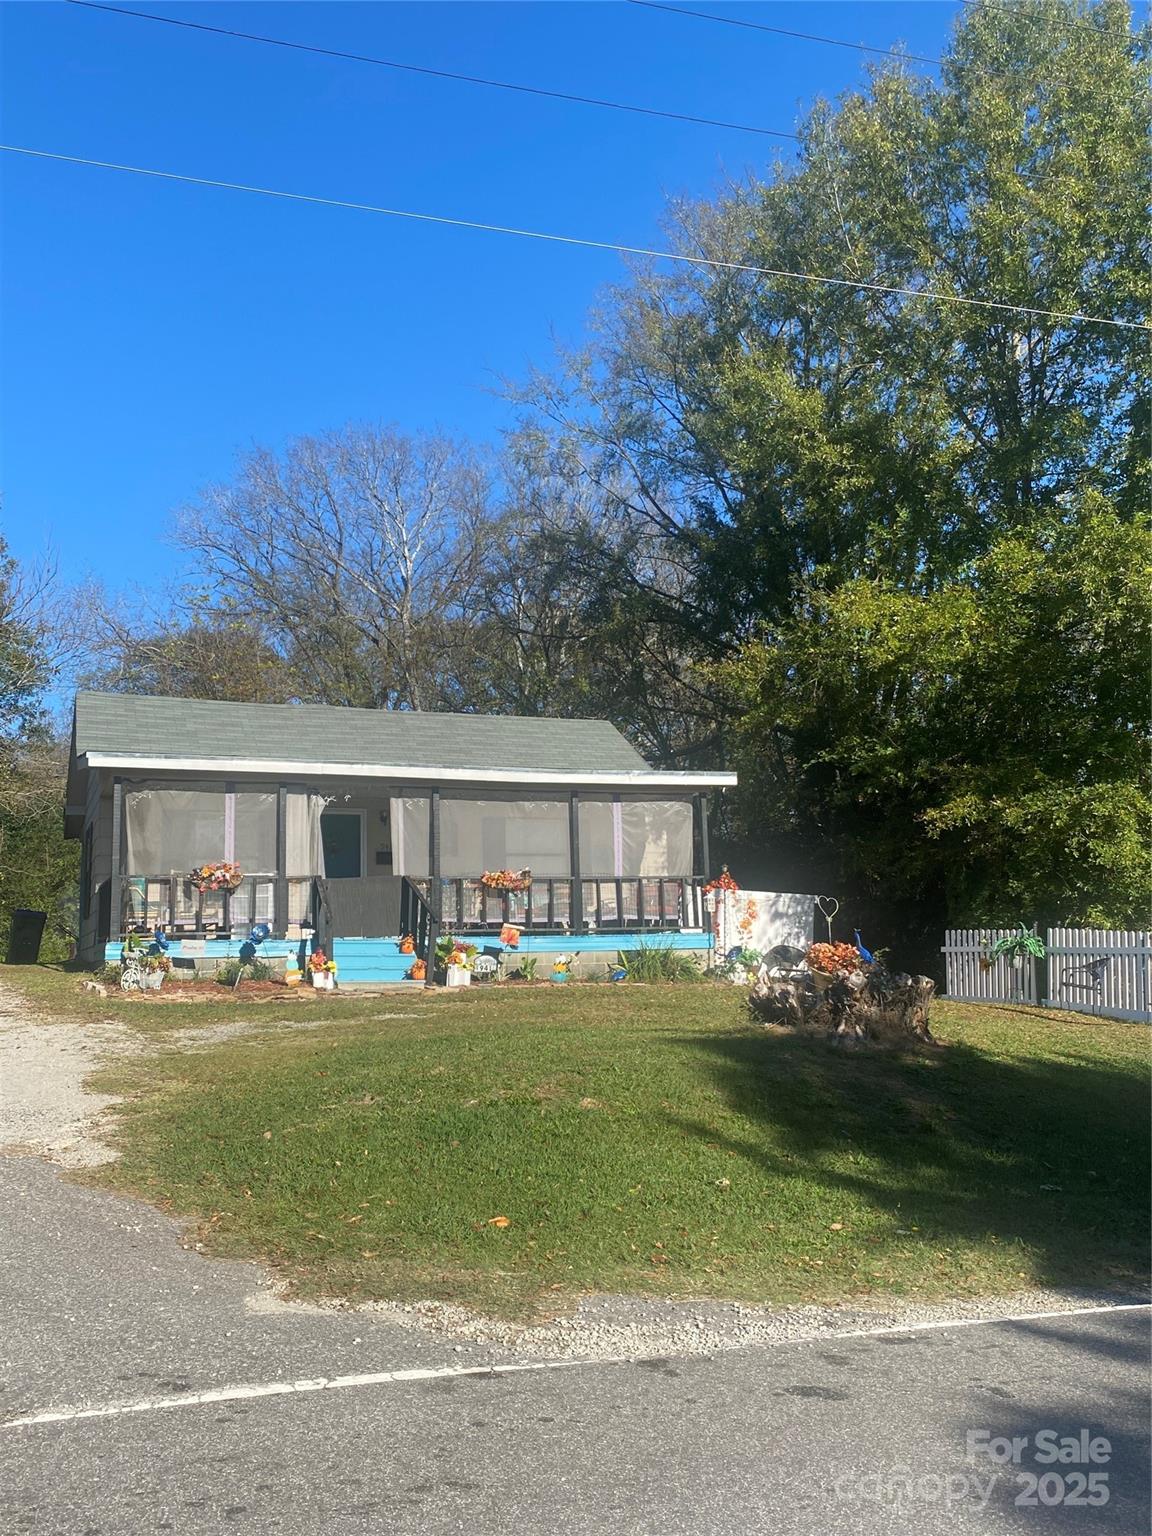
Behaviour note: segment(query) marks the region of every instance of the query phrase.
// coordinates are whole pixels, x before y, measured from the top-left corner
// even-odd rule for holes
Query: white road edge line
[[[409,1368],[385,1372],[356,1374],[329,1378],[315,1378],[248,1386],[236,1386],[182,1394],[176,1397],[144,1399],[130,1403],[110,1404],[87,1408],[68,1408],[20,1417],[0,1423],[2,1429],[47,1423],[109,1417],[240,1400],[477,1375],[494,1375],[547,1370],[590,1364],[625,1364],[622,1358],[614,1360],[564,1360],[510,1363],[469,1367]]]
[[[0,1421],[0,1430],[50,1423],[117,1417],[131,1414],[250,1399],[458,1377],[534,1372],[593,1365],[599,1366],[629,1364],[646,1356],[625,1356],[434,1368],[410,1368],[391,1371],[222,1388],[170,1397],[85,1408],[66,1408]],[[1152,1308],[1151,1303],[1124,1303],[991,1317],[947,1319],[874,1328],[822,1333],[803,1338],[759,1341],[760,1345],[820,1343],[841,1340],[1085,1316]]]
[[[896,1325],[878,1328],[848,1331],[823,1337],[845,1339],[967,1327],[1081,1316],[1132,1310],[1150,1310],[1152,1303],[1122,1303],[991,1317],[962,1318]]]

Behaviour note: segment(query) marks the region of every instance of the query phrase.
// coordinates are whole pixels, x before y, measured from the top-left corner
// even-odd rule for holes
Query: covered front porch
[[[417,957],[429,960],[441,933],[492,942],[507,928],[519,930],[518,951],[609,950],[640,938],[695,950],[710,946],[702,887],[708,877],[707,806],[704,791],[675,794],[552,785],[510,789],[481,785],[405,784],[331,777],[302,784],[170,777],[112,781],[113,859],[108,906],[107,953],[114,957],[128,937],[165,930],[175,958],[222,958],[234,953],[258,923],[269,931],[262,952],[272,959],[307,946],[346,956],[349,980],[398,980],[401,936],[412,936]],[[193,872],[219,860],[233,867],[233,887],[205,890]]]

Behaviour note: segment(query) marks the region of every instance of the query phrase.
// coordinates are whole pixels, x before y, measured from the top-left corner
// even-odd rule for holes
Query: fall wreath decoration
[[[706,895],[719,891],[732,892],[738,892],[741,888],[731,875],[725,864],[719,876],[715,877],[704,885],[703,890]]]
[[[507,869],[483,872],[479,882],[487,889],[497,891],[519,893],[527,891],[532,883],[532,873],[528,867],[517,871]]]
[[[240,866],[233,862],[222,860],[194,867],[189,876],[191,881],[201,893],[225,891],[231,892],[238,888],[244,877]]]

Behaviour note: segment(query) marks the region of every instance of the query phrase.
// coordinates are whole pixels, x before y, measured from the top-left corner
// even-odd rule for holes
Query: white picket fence
[[[1019,928],[948,930],[942,947],[947,969],[946,997],[955,1001],[1022,1004],[1070,1010],[1098,1016],[1152,1022],[1152,932],[1052,927],[1043,935],[1048,957],[1038,965],[1027,959],[1018,965],[1003,956],[989,963],[991,949],[998,939],[1015,935]],[[1037,998],[1037,971],[1042,973],[1044,996]]]
[[[1002,956],[989,964],[990,951],[998,939],[1014,936],[1020,929],[1007,929],[967,929],[947,931],[942,949],[946,959],[947,974],[946,995],[950,1000],[970,1002],[1015,1002],[1036,1006],[1035,966],[1029,961],[1018,967]]]
[[[1152,1020],[1152,932],[1092,929],[1052,928],[1047,932],[1047,994],[1043,1005],[1121,1019]]]

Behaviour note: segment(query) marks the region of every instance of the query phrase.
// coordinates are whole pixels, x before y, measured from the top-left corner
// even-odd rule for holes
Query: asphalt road
[[[170,1223],[146,1208],[81,1189],[36,1159],[0,1159],[0,1531],[5,1536],[127,1536],[156,1532],[349,1536],[418,1533],[654,1533],[691,1536],[977,1531],[1146,1533],[1149,1528],[1148,1311],[1135,1310],[763,1346],[699,1357],[565,1364],[508,1372],[509,1352],[450,1343],[370,1317],[252,1307],[260,1276],[247,1265],[210,1262],[177,1246]],[[207,1391],[410,1370],[451,1372],[265,1396],[194,1400]],[[1066,1461],[1046,1461],[1045,1431],[1075,1438]],[[967,1442],[982,1433],[1005,1437],[1001,1464]],[[13,1426],[12,1419],[94,1409],[108,1414]]]

